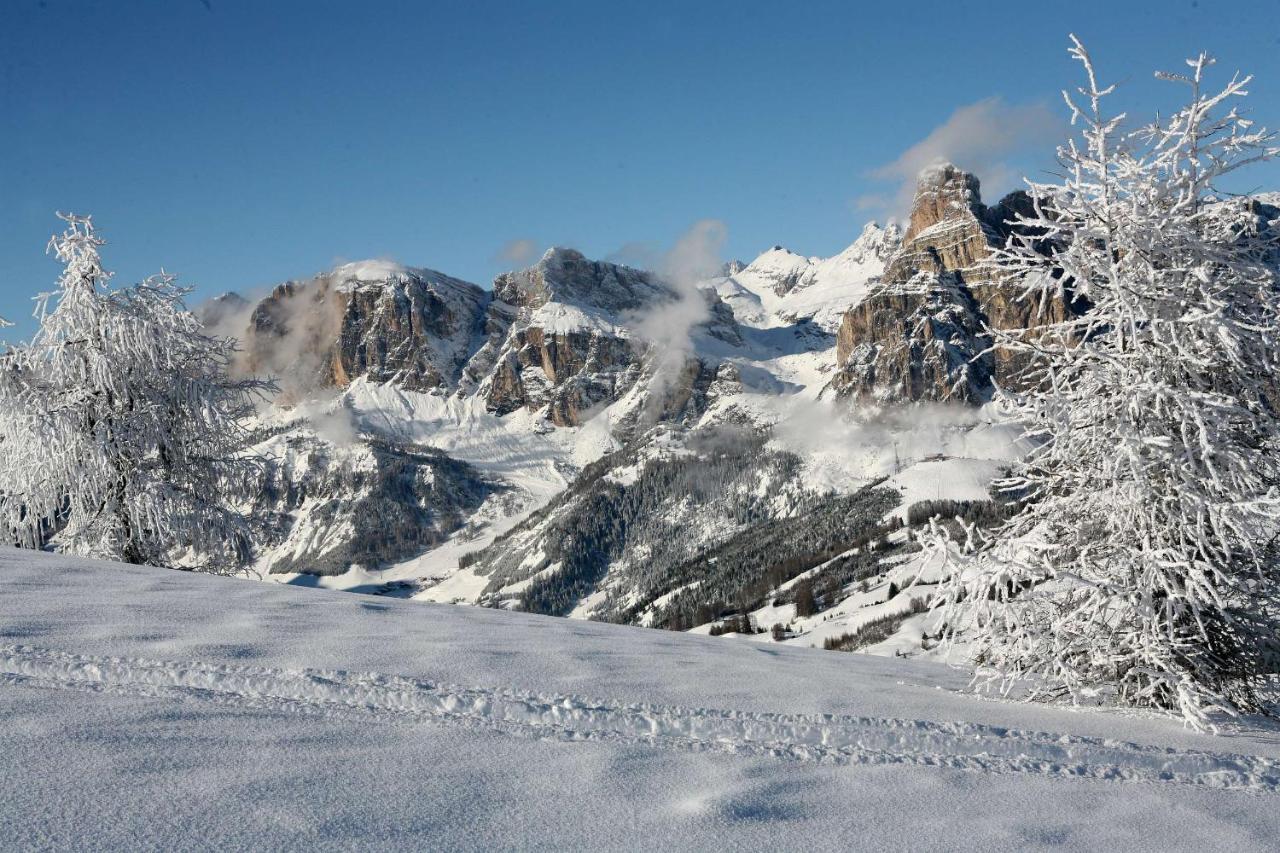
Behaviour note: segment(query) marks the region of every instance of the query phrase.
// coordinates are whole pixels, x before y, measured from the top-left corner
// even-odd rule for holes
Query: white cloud
[[[892,161],[871,171],[871,178],[897,182],[898,188],[889,199],[880,194],[864,195],[853,201],[857,210],[879,209],[892,216],[903,216],[909,211],[918,174],[927,167],[947,161],[977,175],[986,190],[983,197],[1014,189],[1019,174],[1010,161],[1040,149],[1050,154],[1054,144],[1065,136],[1064,121],[1042,102],[1019,105],[1007,104],[1001,97],[991,97],[958,108],[942,123]]]
[[[528,265],[538,257],[538,244],[530,238],[512,239],[505,243],[496,254],[497,260],[523,267]]]
[[[682,293],[693,295],[697,293],[697,283],[717,274],[722,262],[721,255],[727,236],[727,226],[722,220],[704,219],[695,223],[678,240],[664,259],[661,272]]]
[[[633,320],[637,335],[651,344],[653,374],[650,381],[650,406],[659,405],[694,349],[692,340],[693,328],[711,318],[707,298],[698,287],[698,283],[717,274],[722,264],[721,253],[727,237],[727,226],[721,220],[707,219],[694,223],[662,258],[658,265],[658,272],[675,293],[676,299],[652,307]]]

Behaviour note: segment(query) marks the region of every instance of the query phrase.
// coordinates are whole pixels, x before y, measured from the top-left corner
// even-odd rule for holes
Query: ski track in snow
[[[292,670],[207,663],[82,655],[21,645],[0,645],[0,684],[210,702],[239,708],[421,723],[461,725],[538,739],[594,741],[834,764],[911,765],[1059,777],[1174,784],[1268,792],[1280,791],[1280,760],[1254,756],[1170,749],[1112,740],[1004,728],[973,723],[824,715],[789,715],[641,704],[613,704],[570,695],[527,694],[499,689],[460,687],[388,674],[319,670]]]

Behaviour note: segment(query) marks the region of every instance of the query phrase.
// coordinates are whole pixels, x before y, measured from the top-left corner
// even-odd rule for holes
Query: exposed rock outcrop
[[[547,406],[549,419],[558,426],[578,425],[585,411],[603,402],[614,400],[632,386],[639,375],[639,360],[633,340],[601,333],[597,330],[552,332],[537,326],[529,326],[512,332],[492,374],[486,398],[489,409],[502,416],[523,407],[535,410]]]
[[[682,296],[653,274],[615,264],[589,260],[576,250],[553,248],[533,267],[497,277],[489,323],[494,332],[463,373],[477,379],[489,410],[502,415],[521,409],[544,410],[549,421],[559,426],[579,425],[590,410],[621,398],[643,377],[649,344],[632,330],[644,325],[649,313],[679,304]],[[731,338],[736,334],[731,314],[712,296],[704,324],[715,334]],[[673,388],[695,392],[677,380]],[[698,305],[689,310],[703,314]]]
[[[990,263],[993,250],[1006,242],[1016,215],[1030,212],[1030,200],[1024,192],[1014,192],[992,207],[983,205],[977,178],[948,164],[926,170],[920,177],[907,231],[898,250],[865,300],[846,312],[837,335],[837,371],[827,388],[839,396],[888,402],[924,400],[979,403],[989,397],[993,382],[1016,387],[1023,364],[1004,348],[994,348],[986,329],[1022,329],[1062,319],[1074,308],[1063,300],[1050,301],[1042,315],[1034,305],[1022,300],[1023,284],[1008,278]]]
[[[532,267],[496,277],[492,293],[437,272],[374,261],[347,265],[306,281],[284,282],[250,311],[242,303],[209,304],[211,321],[241,312],[245,370],[279,378],[286,403],[320,388],[344,387],[360,376],[379,383],[390,382],[404,389],[482,399],[488,410],[500,416],[522,409],[542,413],[555,426],[579,425],[590,412],[625,395],[652,366],[646,362],[651,348],[643,327],[657,311],[687,312],[701,331],[734,346],[743,343],[733,314],[714,293],[681,294],[654,274],[616,264],[589,260],[576,250],[555,248]],[[684,411],[710,379],[684,382],[689,376],[714,375],[715,364],[671,369],[678,377],[661,385],[680,400],[655,403],[656,411]]]
[[[656,302],[675,298],[675,292],[651,273],[622,265],[588,259],[577,250],[565,248],[551,248],[533,267],[500,275],[494,281],[493,292],[496,299],[521,308],[535,310],[552,302],[576,307],[585,314],[595,315],[597,319],[619,316],[622,312],[639,310]]]
[[[305,282],[287,282],[279,286],[253,310],[245,337],[246,366],[252,371],[282,376],[286,388],[304,391],[319,387],[344,387],[360,375],[380,382],[393,381],[411,391],[453,390],[477,336],[481,334],[489,295],[476,286],[431,270],[407,268],[392,264],[350,264]]]
[[[904,283],[880,290],[846,313],[837,336],[837,372],[828,387],[838,395],[889,401],[948,400],[976,403],[984,399],[992,374],[993,361],[986,351],[990,341],[983,333],[980,309],[970,291],[952,274],[919,273]]]

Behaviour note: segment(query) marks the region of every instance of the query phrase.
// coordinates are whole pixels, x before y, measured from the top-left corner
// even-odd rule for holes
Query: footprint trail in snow
[[[598,741],[834,764],[913,765],[1048,776],[1190,785],[1270,792],[1280,791],[1280,760],[1254,756],[1170,749],[1112,740],[1018,730],[973,723],[823,715],[786,715],[638,704],[618,704],[569,695],[531,694],[498,689],[455,686],[388,674],[321,670],[294,670],[208,663],[81,655],[23,645],[0,645],[0,684],[212,702],[242,708],[467,726],[538,739]]]

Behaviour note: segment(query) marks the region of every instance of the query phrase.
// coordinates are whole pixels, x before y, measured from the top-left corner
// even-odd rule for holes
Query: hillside
[[[6,772],[0,775],[0,836],[16,846],[58,847],[89,838],[102,847],[254,846],[625,849],[641,843],[662,848],[937,849],[1009,847],[1084,849],[1267,849],[1280,828],[1280,811],[1269,805],[1280,786],[1280,738],[1275,731],[1230,726],[1220,738],[1188,732],[1169,720],[975,700],[957,692],[964,679],[942,665],[726,642],[627,627],[305,590],[7,550],[0,553],[7,594],[0,598],[0,723],[6,733]]]

